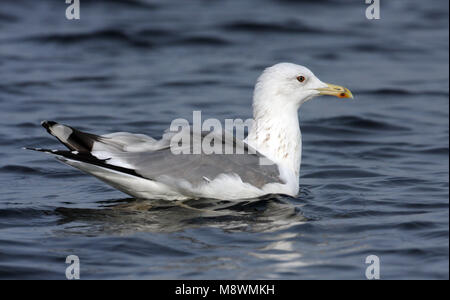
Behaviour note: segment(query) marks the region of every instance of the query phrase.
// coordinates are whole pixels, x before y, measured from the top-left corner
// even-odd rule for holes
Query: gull
[[[254,198],[269,194],[283,194],[295,197],[299,191],[299,175],[301,160],[302,142],[298,116],[298,110],[302,104],[320,95],[329,95],[341,98],[353,98],[352,94],[347,88],[322,82],[306,67],[290,63],[279,63],[265,69],[256,82],[253,95],[253,124],[245,140],[218,137],[222,147],[236,149],[232,154],[214,153],[185,154],[174,153],[171,141],[177,133],[193,139],[189,147],[200,144],[207,135],[202,132],[199,139],[192,130],[179,132],[168,131],[158,140],[146,135],[121,132],[99,135],[83,132],[69,126],[50,121],[44,121],[40,124],[52,135],[70,150],[55,150],[36,148],[27,149],[49,153],[55,156],[59,161],[76,168],[95,177],[117,189],[136,198],[174,200],[209,198],[224,200],[232,200]]]

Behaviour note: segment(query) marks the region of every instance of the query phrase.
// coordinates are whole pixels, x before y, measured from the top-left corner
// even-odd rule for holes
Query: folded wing
[[[45,120],[41,125],[71,151],[56,151],[51,153],[74,160],[78,160],[133,175],[139,176],[150,180],[168,183],[175,181],[185,181],[194,186],[207,183],[222,174],[238,175],[242,181],[259,188],[268,183],[283,183],[279,177],[279,171],[276,164],[267,164],[269,160],[242,141],[231,136],[213,132],[203,132],[196,134],[192,131],[166,132],[159,141],[145,135],[120,132],[100,136],[83,132],[68,126]],[[235,153],[233,154],[205,154],[200,144],[204,143],[206,138],[210,147],[219,146],[220,153]],[[173,137],[190,142],[173,152]],[[194,149],[202,149],[198,155]]]

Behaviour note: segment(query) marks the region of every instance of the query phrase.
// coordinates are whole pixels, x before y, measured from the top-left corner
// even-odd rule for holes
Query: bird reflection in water
[[[104,233],[109,234],[124,234],[136,232],[175,232],[185,230],[189,228],[210,227],[220,228],[229,231],[264,232],[275,231],[306,222],[307,218],[303,215],[300,208],[303,204],[293,204],[288,197],[277,195],[269,195],[262,198],[239,201],[228,201],[208,199],[187,200],[174,202],[162,200],[144,200],[131,198],[114,200],[101,201],[98,208],[90,209],[59,207],[55,211],[61,218],[59,223],[69,225],[64,228],[66,233],[75,233],[86,230],[95,235]],[[77,224],[76,230],[72,230],[72,223]]]

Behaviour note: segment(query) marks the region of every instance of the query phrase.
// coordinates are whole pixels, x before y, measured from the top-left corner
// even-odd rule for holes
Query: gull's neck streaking
[[[299,175],[301,156],[301,136],[298,119],[298,110],[303,103],[319,95],[329,95],[341,98],[353,98],[352,93],[347,89],[337,85],[322,83],[308,68],[290,63],[280,63],[264,70],[258,79],[255,87],[253,99],[253,109],[254,123],[246,141],[255,149],[278,165],[281,179],[286,183],[287,194],[294,195],[298,192]]]
[[[281,176],[294,189],[298,189],[300,164],[301,158],[301,134],[299,126],[298,113],[299,103],[292,101],[278,101],[284,96],[271,91],[269,87],[264,88],[260,81],[255,88],[253,103],[253,114],[254,122],[247,139],[249,144],[278,165],[280,170]]]

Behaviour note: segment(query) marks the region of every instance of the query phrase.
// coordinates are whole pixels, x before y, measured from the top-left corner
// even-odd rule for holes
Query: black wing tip
[[[41,122],[41,126],[45,127],[44,128],[48,130],[51,127],[59,123],[52,121],[44,120]]]
[[[55,150],[40,148],[27,147],[23,147],[23,149],[30,150],[47,153],[57,156],[56,157],[59,161],[73,160],[101,167],[130,175],[146,179],[150,179],[145,177],[135,172],[135,170],[114,165],[110,165],[106,163],[107,159],[103,160],[95,157],[90,154],[82,153],[77,152],[79,151]]]
[[[23,150],[27,150],[38,151],[43,151],[43,149],[41,148],[27,147],[22,147]]]
[[[59,152],[60,151],[62,150],[56,150],[40,148],[28,147],[22,147],[22,149],[27,150],[42,152],[50,153],[55,154]]]

